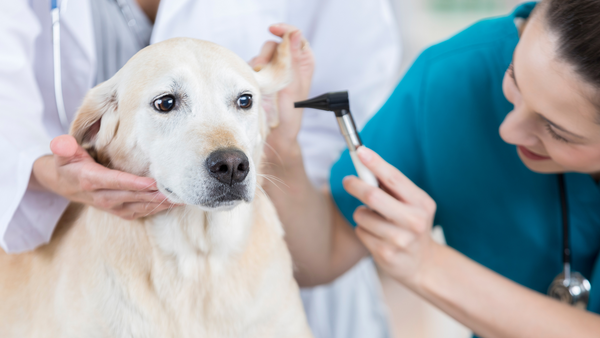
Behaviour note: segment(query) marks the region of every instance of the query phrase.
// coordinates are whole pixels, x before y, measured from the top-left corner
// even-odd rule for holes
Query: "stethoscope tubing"
[[[560,196],[561,208],[563,240],[563,266],[565,279],[570,279],[571,275],[571,262],[570,239],[569,214],[564,174],[560,174],[556,176],[558,176],[559,191]]]
[[[64,132],[69,133],[70,124],[68,120],[64,103],[64,99],[62,87],[62,68],[61,61],[60,38],[60,10],[62,6],[58,6],[58,0],[51,0],[52,37],[53,61],[54,83],[54,93],[59,120]],[[134,28],[136,25],[136,21],[127,3],[123,0],[115,0],[129,28],[141,46],[143,45]],[[67,0],[63,0],[64,3],[61,5],[66,5]]]
[[[64,100],[62,88],[62,72],[61,61],[60,38],[60,8],[57,0],[51,0],[52,35],[53,61],[54,83],[54,92],[57,110],[60,122],[63,129],[63,132],[68,133],[69,129],[69,121],[68,121],[64,104]]]

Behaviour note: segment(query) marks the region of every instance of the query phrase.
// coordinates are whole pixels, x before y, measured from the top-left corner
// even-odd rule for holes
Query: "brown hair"
[[[540,5],[548,29],[557,36],[558,40],[557,54],[559,58],[574,66],[575,71],[586,81],[600,89],[600,0],[544,0]]]

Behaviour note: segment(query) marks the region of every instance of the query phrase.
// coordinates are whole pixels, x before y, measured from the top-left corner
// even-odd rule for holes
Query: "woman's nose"
[[[540,142],[538,135],[538,128],[534,117],[529,113],[515,109],[506,116],[500,127],[500,137],[506,142],[510,144],[532,147],[536,145]]]

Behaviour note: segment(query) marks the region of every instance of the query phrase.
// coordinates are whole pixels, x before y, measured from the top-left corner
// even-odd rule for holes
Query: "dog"
[[[263,109],[261,102],[287,85],[292,78],[289,36],[284,36],[271,62],[257,72],[233,53],[213,43],[187,38],[172,39],[147,47],[134,56],[114,77],[92,89],[86,96],[71,129],[71,134],[98,162],[111,168],[156,179],[158,188],[171,202],[185,205],[137,220],[126,220],[93,207],[71,204],[63,215],[49,244],[28,253],[10,256],[0,251],[0,337],[103,337],[206,337],[312,337],[302,306],[282,226],[268,197],[260,191],[260,165],[263,146],[268,132],[278,121],[276,109]]]

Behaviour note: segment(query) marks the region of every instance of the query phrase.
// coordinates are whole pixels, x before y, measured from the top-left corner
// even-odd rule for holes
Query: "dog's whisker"
[[[263,177],[266,179],[268,179],[271,183],[275,184],[275,182],[279,183],[283,185],[287,188],[289,189],[290,188],[283,180],[278,177],[273,175],[263,174],[258,174],[258,176]]]
[[[277,182],[274,181],[270,178],[263,175],[259,175],[262,176],[270,182],[277,188],[281,191],[284,192],[285,192],[278,184],[277,186]],[[288,188],[290,187],[286,185],[287,189]],[[285,183],[281,183],[284,184],[285,186]]]
[[[279,160],[281,165],[283,166],[283,161],[281,157],[275,149],[265,141],[264,144],[270,148],[275,154]]]
[[[289,186],[287,186],[283,180],[283,179],[280,178],[274,175],[266,174],[259,174],[265,177],[268,177],[272,179],[285,185],[289,188]]]
[[[152,183],[148,185],[141,189],[137,190],[137,191],[141,191],[145,190],[149,187],[155,184],[156,183]]]
[[[174,208],[174,206],[172,203],[167,210],[166,216],[167,215],[168,215],[170,211]]]
[[[270,199],[270,197],[266,192],[261,186],[258,186],[259,189],[266,197]]]
[[[267,167],[270,166],[278,166],[278,164],[277,163],[269,162],[263,162],[265,161],[261,162],[261,166]]]
[[[165,197],[162,202],[147,214],[143,217],[146,217],[153,213],[156,209],[160,207],[168,198],[169,197]]]

